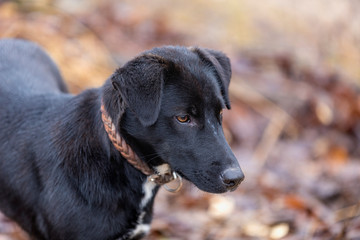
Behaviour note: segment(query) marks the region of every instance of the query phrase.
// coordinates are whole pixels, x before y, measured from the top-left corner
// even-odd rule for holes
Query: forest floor
[[[204,46],[221,50],[227,53],[231,59],[233,74],[230,90],[232,109],[224,113],[224,128],[226,136],[246,176],[245,180],[235,192],[219,195],[202,192],[190,183],[186,183],[179,193],[171,194],[162,189],[156,199],[151,233],[146,239],[190,239],[219,240],[248,239],[334,239],[360,239],[360,20],[359,15],[360,5],[353,1],[320,1],[313,3],[308,0],[292,5],[283,0],[272,1],[263,7],[251,0],[242,1],[240,7],[237,1],[229,1],[226,9],[220,1],[195,0],[190,6],[177,1],[170,5],[157,0],[150,6],[144,6],[146,0],[89,2],[39,0],[35,1],[0,1],[0,37],[20,37],[37,42],[47,50],[59,65],[71,91],[76,94],[86,88],[100,86],[114,69],[144,50],[164,44]],[[0,240],[26,240],[26,236],[17,226],[4,216],[0,215]],[[328,12],[318,15],[325,3]]]

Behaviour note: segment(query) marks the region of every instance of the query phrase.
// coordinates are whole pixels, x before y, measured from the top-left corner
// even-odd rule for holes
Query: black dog
[[[226,141],[222,129],[222,109],[229,108],[228,89],[231,73],[229,58],[220,52],[199,48],[170,47],[155,48],[136,57],[114,73],[101,88],[88,90],[76,96],[69,94],[56,66],[41,48],[26,40],[0,40],[0,210],[15,221],[35,239],[68,240],[92,240],[139,239],[149,231],[154,197],[160,185],[181,176],[195,184],[199,188],[207,192],[218,193],[235,190],[244,177],[236,159]],[[152,177],[145,176],[153,173]]]

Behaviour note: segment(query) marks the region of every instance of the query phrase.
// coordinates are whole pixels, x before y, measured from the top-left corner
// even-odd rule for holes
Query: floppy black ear
[[[198,54],[198,55],[201,59],[201,60],[213,68],[220,86],[221,92],[225,102],[227,108],[230,109],[231,107],[229,98],[228,89],[231,77],[232,72],[231,71],[231,67],[230,60],[224,53],[217,51],[208,49],[200,48],[189,48],[193,51]]]
[[[126,64],[126,65],[115,72],[111,78],[112,83],[115,89],[117,89],[128,107],[132,110],[140,121],[142,125],[147,126],[154,124],[158,117],[160,111],[161,99],[164,82],[164,71],[168,65],[167,61],[159,56],[148,54],[137,57]]]

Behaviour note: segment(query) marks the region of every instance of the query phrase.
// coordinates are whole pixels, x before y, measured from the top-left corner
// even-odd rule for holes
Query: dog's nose
[[[222,180],[224,185],[228,191],[232,191],[236,190],[237,186],[243,181],[245,177],[241,169],[239,168],[231,168],[226,170],[221,174],[221,178]]]

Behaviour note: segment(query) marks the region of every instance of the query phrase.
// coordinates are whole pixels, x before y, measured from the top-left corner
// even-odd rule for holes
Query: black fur
[[[219,113],[225,106],[229,108],[228,89],[231,73],[229,59],[220,52],[198,48],[170,47],[156,48],[140,55],[115,72],[101,88],[88,90],[76,96],[69,94],[54,63],[37,45],[26,41],[6,39],[0,41],[0,209],[9,217],[14,220],[35,239],[70,239],[99,240],[128,239],[142,211],[146,212],[144,222],[150,224],[154,197],[159,187],[154,189],[153,197],[143,209],[138,206],[144,194],[142,187],[147,178],[127,162],[112,145],[105,131],[101,120],[100,107],[102,99],[106,108],[122,135],[140,157],[152,167],[168,162],[174,170],[204,191],[219,193],[235,189],[238,183],[231,187],[224,185],[221,174],[229,168],[242,172],[223,135]],[[190,115],[190,123],[179,123],[175,117],[179,115]]]

